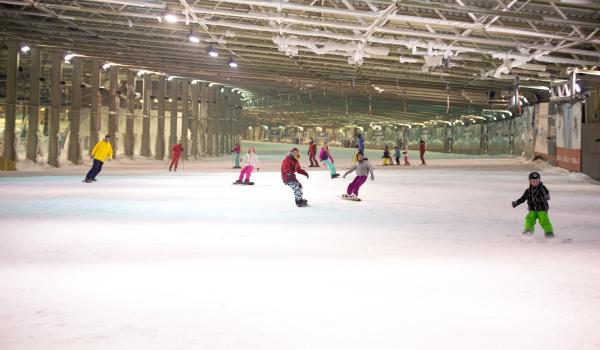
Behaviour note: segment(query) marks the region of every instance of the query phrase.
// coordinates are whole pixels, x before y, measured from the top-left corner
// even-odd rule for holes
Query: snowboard
[[[339,197],[342,199],[346,200],[359,202],[362,201],[360,198],[352,198],[344,194],[343,194]]]
[[[529,243],[552,244],[568,244],[573,242],[572,238],[560,238],[556,237],[552,238],[545,238],[542,234],[538,236],[528,235],[522,235],[522,234],[517,238],[521,241],[525,243]],[[509,235],[507,236],[511,236],[513,235]]]
[[[234,185],[254,185],[254,182],[233,182]]]

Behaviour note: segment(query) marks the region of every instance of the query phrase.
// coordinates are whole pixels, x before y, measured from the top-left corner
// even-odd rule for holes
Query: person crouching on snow
[[[391,156],[390,155],[389,147],[385,145],[382,158],[383,160],[383,164],[384,166],[393,165],[393,161]]]
[[[242,183],[250,184],[254,184],[250,181],[250,177],[254,169],[259,170],[259,165],[258,158],[256,154],[256,151],[254,147],[249,147],[247,154],[243,157],[242,162],[243,166],[238,179],[235,183]]]
[[[334,161],[329,151],[328,144],[324,143],[321,149],[319,158],[323,164],[325,164],[328,169],[329,169],[330,173],[332,179],[339,177],[339,174],[338,174],[334,165]]]
[[[348,185],[347,189],[346,194],[342,195],[344,198],[357,199],[358,194],[360,187],[364,184],[367,179],[368,174],[373,182],[374,178],[373,168],[369,160],[365,158],[363,152],[357,152],[357,158],[358,162],[349,169],[343,176],[344,178],[355,170],[357,175],[352,182]]]
[[[533,172],[529,174],[529,186],[518,200],[512,202],[512,207],[514,208],[526,201],[527,201],[529,211],[525,219],[525,227],[522,235],[528,236],[533,235],[535,223],[537,219],[545,232],[545,238],[554,238],[553,228],[547,213],[549,209],[548,200],[551,198],[548,190],[541,181],[541,175],[537,172]]]
[[[302,184],[296,179],[295,173],[301,174],[309,178],[309,176],[307,172],[301,168],[301,166],[299,162],[300,156],[298,148],[293,148],[285,157],[282,163],[281,169],[281,173],[282,179],[284,184],[288,186],[293,190],[295,198],[295,202],[298,207],[302,207],[307,206],[307,200],[302,198],[303,197]]]
[[[84,182],[88,183],[96,181],[96,177],[100,172],[106,159],[111,160],[113,156],[113,152],[112,147],[110,143],[110,136],[106,134],[105,138],[97,143],[90,154],[90,158],[93,159],[93,163],[92,167],[87,174]]]

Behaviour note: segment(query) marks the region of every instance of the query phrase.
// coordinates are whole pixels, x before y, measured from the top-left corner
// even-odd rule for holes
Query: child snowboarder
[[[90,158],[93,159],[93,163],[92,167],[87,174],[83,182],[90,183],[96,181],[96,177],[101,171],[106,158],[110,161],[113,156],[113,152],[112,147],[110,143],[110,136],[106,134],[105,138],[97,143],[90,154]]]
[[[409,166],[411,165],[408,158],[408,145],[405,145],[405,146],[402,153],[403,154],[404,162],[404,166]]]
[[[235,164],[233,168],[235,169],[239,169],[241,168],[240,163],[240,158],[241,148],[239,143],[235,143],[234,148],[230,151],[235,154],[234,155]]]
[[[319,167],[318,163],[315,157],[316,155],[317,146],[315,142],[314,141],[313,137],[310,137],[309,148],[307,153],[309,157],[310,165],[309,167]]]
[[[419,148],[420,158],[422,163],[420,164],[423,165],[427,165],[424,158],[424,155],[426,151],[425,141],[424,140],[420,140]]]
[[[334,161],[329,151],[327,143],[324,143],[321,149],[319,157],[323,164],[325,164],[329,170],[332,179],[339,177],[339,174],[338,174],[334,165]]]
[[[395,147],[394,157],[396,162],[397,167],[398,166],[400,165],[401,151],[399,146],[397,144]]]
[[[172,171],[173,167],[175,172],[177,171],[178,162],[184,149],[183,150],[182,142],[180,139],[177,144],[173,145],[171,149],[171,157],[172,159],[169,167],[169,171]]]
[[[528,209],[529,211],[525,219],[525,227],[522,235],[528,236],[533,235],[535,223],[538,219],[545,233],[546,238],[554,238],[553,228],[547,213],[549,209],[548,200],[551,198],[548,190],[541,181],[541,175],[537,172],[533,172],[529,174],[529,186],[520,198],[512,202],[513,209],[527,200]]]
[[[243,157],[242,161],[244,165],[240,172],[238,180],[233,184],[240,184],[253,185],[254,183],[250,181],[250,176],[255,168],[259,172],[260,166],[256,155],[256,151],[254,147],[250,147],[247,154]]]
[[[386,146],[385,145],[382,158],[383,160],[383,164],[384,166],[393,165],[393,161],[390,155],[389,148],[390,147]]]
[[[344,179],[347,175],[356,170],[357,175],[353,181],[348,185],[346,193],[342,195],[342,198],[347,199],[359,201],[361,200],[357,197],[360,188],[365,182],[367,180],[367,176],[370,174],[371,181],[375,180],[372,166],[369,160],[365,158],[363,152],[358,152],[357,157],[358,161],[357,164],[352,166],[343,176]]]
[[[285,157],[282,163],[281,169],[281,173],[282,179],[284,184],[288,186],[293,190],[295,198],[295,202],[298,207],[304,207],[308,205],[307,200],[302,198],[303,194],[302,188],[302,184],[296,179],[295,172],[306,176],[308,180],[309,176],[308,173],[302,169],[299,162],[300,156],[299,152],[297,148],[293,148]]]

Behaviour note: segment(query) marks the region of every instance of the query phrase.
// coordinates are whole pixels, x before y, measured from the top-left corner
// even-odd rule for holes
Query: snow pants
[[[547,213],[546,211],[529,211],[525,219],[525,231],[529,232],[533,232],[536,221],[539,219],[539,222],[543,229],[545,233],[553,232],[553,228]]]
[[[242,181],[245,176],[245,181],[250,181],[250,177],[252,172],[253,172],[254,167],[250,165],[247,165],[243,167],[243,168],[240,172],[240,173],[238,181]]]
[[[235,166],[233,167],[238,168],[242,167],[240,165],[240,153],[236,153],[238,152],[234,153]]]
[[[367,179],[367,176],[356,176],[354,180],[348,185],[347,192],[348,195],[354,194],[358,196],[358,194],[360,187],[364,184]]]
[[[172,158],[169,168],[170,171],[174,166],[175,171],[177,170],[178,162],[181,156],[181,153],[174,153],[173,151],[172,156]]]
[[[94,158],[92,167],[87,174],[85,179],[88,180],[92,180],[96,178],[96,177],[100,172],[102,168],[104,162],[101,161]]]
[[[426,164],[424,157],[425,152],[420,152],[420,158],[423,166],[424,165]]]
[[[317,167],[319,166],[317,161],[315,157],[316,155],[316,153],[312,153],[310,154],[309,155],[309,159],[311,168],[312,167]]]
[[[410,163],[407,155],[405,155],[404,158],[404,164],[405,166],[409,165],[407,166],[411,165]]]
[[[294,193],[295,199],[297,201],[301,200],[303,195],[302,187],[301,183],[297,180],[292,180],[290,181],[289,181],[285,184],[288,186],[292,189]]]
[[[323,160],[322,162],[326,165],[329,170],[331,175],[333,176],[333,175],[337,174],[336,169],[333,163],[329,160]]]
[[[400,156],[395,156],[396,165],[400,165]]]

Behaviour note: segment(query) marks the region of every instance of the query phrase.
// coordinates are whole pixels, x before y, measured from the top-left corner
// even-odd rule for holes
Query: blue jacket
[[[364,138],[360,137],[359,139],[358,137],[358,143],[359,151],[364,152]]]

